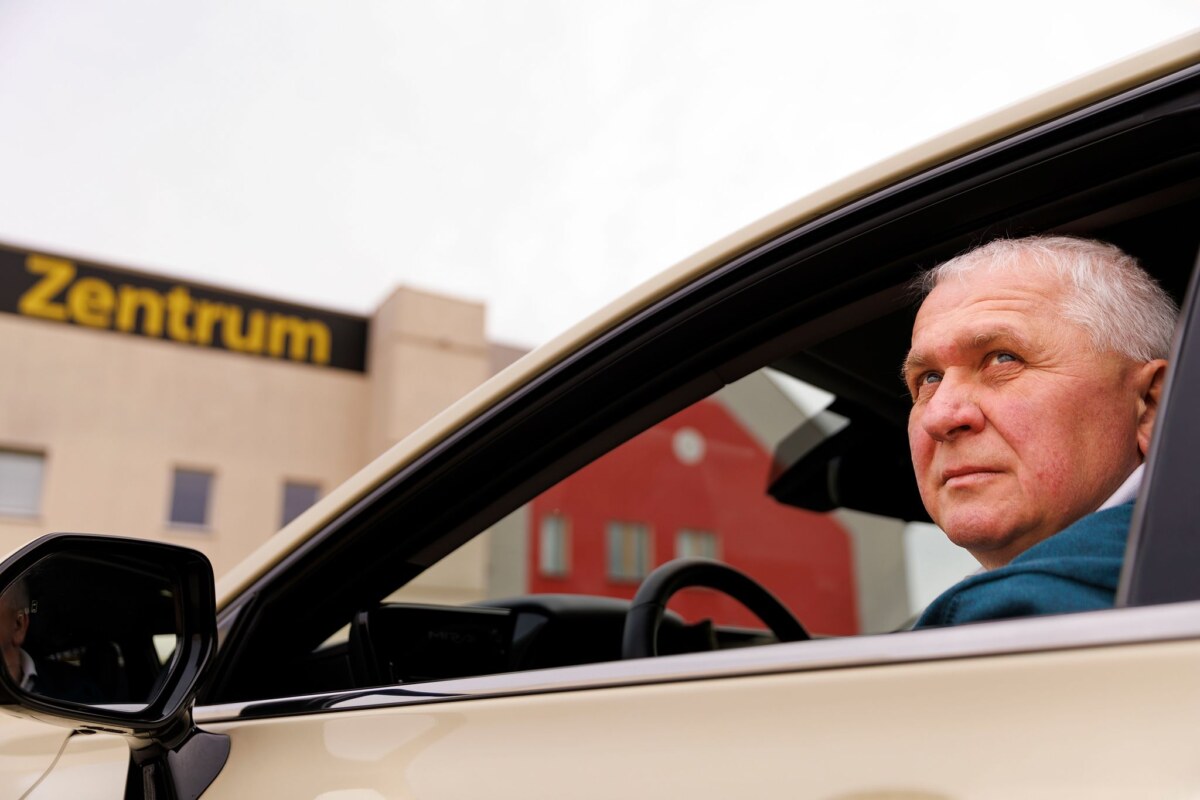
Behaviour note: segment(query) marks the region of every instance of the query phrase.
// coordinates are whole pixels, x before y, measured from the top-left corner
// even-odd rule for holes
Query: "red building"
[[[721,402],[708,399],[679,412],[558,484],[533,501],[530,535],[530,592],[563,592],[632,598],[642,577],[658,565],[680,555],[712,556],[741,569],[772,591],[813,633],[852,634],[859,630],[850,536],[833,518],[780,504],[765,493],[772,457]],[[704,590],[688,590],[677,596],[670,606],[690,621],[708,617],[718,623],[762,627],[756,618],[730,597]]]

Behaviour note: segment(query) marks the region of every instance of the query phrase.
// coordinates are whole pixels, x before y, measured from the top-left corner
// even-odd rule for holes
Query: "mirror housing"
[[[164,543],[101,535],[49,534],[24,547],[0,563],[0,709],[83,732],[122,733],[131,747],[126,797],[198,797],[222,769],[229,752],[229,737],[201,732],[194,727],[191,710],[198,689],[216,651],[215,587],[211,565],[203,553]]]
[[[137,696],[116,696],[112,691],[90,685],[82,694],[58,689],[41,692],[24,689],[8,669],[0,669],[0,706],[19,714],[76,729],[163,740],[165,745],[184,715],[190,718],[191,703],[205,668],[216,651],[215,590],[211,565],[201,552],[156,542],[98,535],[51,534],[26,545],[0,564],[0,600],[9,590],[27,593],[23,636],[43,633],[66,658],[86,657],[88,644],[82,637],[107,635],[78,619],[83,614],[113,621],[112,631],[131,630],[128,623],[139,621],[138,632],[147,635],[153,629],[130,615],[174,616],[175,648],[160,655],[161,669]],[[117,652],[123,671],[130,671],[136,654]],[[35,594],[20,585],[36,574],[39,585]],[[69,631],[37,630],[38,625],[70,626]]]

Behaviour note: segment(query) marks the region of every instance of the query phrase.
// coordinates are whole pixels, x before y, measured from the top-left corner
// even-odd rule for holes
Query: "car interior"
[[[751,470],[759,504],[795,515],[794,545],[747,546],[745,562],[722,558],[757,582],[756,566],[780,561],[780,576],[767,585],[811,636],[882,632],[862,624],[864,597],[835,580],[847,547],[812,526],[880,525],[881,551],[903,572],[900,542],[929,519],[918,497],[904,432],[911,400],[899,377],[917,302],[908,282],[920,271],[995,236],[1063,233],[1107,240],[1134,254],[1181,306],[1197,259],[1200,198],[1197,80],[1191,77],[1106,102],[927,170],[772,239],[638,313],[628,317],[395,475],[223,610],[219,623],[226,643],[202,703],[245,701],[618,660],[631,655],[623,637],[637,581],[626,581],[616,594],[542,591],[504,594],[504,580],[470,602],[440,603],[422,578],[454,551],[494,547],[513,524],[532,537],[540,502],[607,459],[617,460],[656,430],[679,431],[684,416],[719,407],[730,418],[745,419],[734,395],[756,380],[764,392],[795,395],[795,384],[816,389],[825,400],[762,437],[766,468]],[[798,637],[777,620],[767,625],[689,588],[649,635],[659,655],[758,645]],[[882,616],[893,631],[920,609],[905,606]],[[609,548],[640,539],[617,532],[607,538]],[[711,617],[688,612],[688,606],[715,609]],[[725,538],[722,554],[732,556],[736,544]],[[900,581],[891,597],[911,597]],[[654,501],[655,487],[635,489]]]

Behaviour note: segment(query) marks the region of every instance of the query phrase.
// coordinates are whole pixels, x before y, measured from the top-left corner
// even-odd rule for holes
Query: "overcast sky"
[[[77,255],[366,315],[400,282],[487,302],[489,336],[505,342],[536,345],[651,275],[743,225],[856,169],[1009,102],[1200,26],[1200,1],[1099,2],[720,2],[509,0],[446,2],[210,0],[0,0],[0,241]]]

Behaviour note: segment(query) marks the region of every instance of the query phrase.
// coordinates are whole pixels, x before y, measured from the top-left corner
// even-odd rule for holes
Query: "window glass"
[[[631,598],[641,580],[657,566],[681,555],[718,558],[754,578],[781,600],[813,633],[827,635],[885,632],[903,627],[936,595],[978,567],[974,560],[929,523],[910,523],[898,513],[869,513],[837,507],[813,511],[803,492],[780,488],[788,469],[857,423],[855,407],[831,392],[779,370],[765,367],[676,413],[560,481],[389,598],[393,600],[469,604],[488,599],[545,593]],[[689,620],[708,618],[718,625],[761,628],[761,622],[737,602],[716,592],[683,592],[670,606]],[[870,469],[860,482],[859,490],[873,493],[897,477]],[[818,470],[803,480],[820,495],[829,475]],[[907,461],[902,427],[893,432]]]
[[[514,669],[615,659],[621,655],[620,619],[609,627],[575,631],[588,619],[598,626],[620,610],[610,600],[630,600],[650,571],[676,557],[714,557],[751,577],[779,599],[813,635],[828,636],[890,632],[908,625],[933,597],[975,569],[975,562],[928,522],[910,522],[924,515],[911,492],[888,490],[912,479],[902,416],[884,417],[859,397],[846,398],[790,374],[785,361],[779,369],[760,369],[666,418],[559,481],[388,596],[387,602],[477,607],[537,607],[537,595],[554,595],[532,619],[552,619],[569,613],[571,622],[554,626]],[[718,591],[686,589],[671,599],[669,609],[690,625],[713,624],[718,647],[767,642],[763,623],[739,602]],[[583,606],[564,604],[562,595],[576,595]],[[900,415],[908,399],[900,393]],[[889,495],[911,503],[895,505]]]
[[[548,514],[542,518],[540,529],[538,560],[540,574],[549,577],[565,577],[569,571],[569,545],[567,521],[562,514]]]
[[[969,552],[950,543],[942,530],[930,523],[910,523],[904,531],[905,556],[904,561],[909,594],[909,606],[913,609],[923,609],[948,587],[981,569],[979,564]]]
[[[718,559],[717,536],[709,531],[683,529],[677,533],[676,540],[675,556],[679,558],[702,557],[700,558]]]
[[[640,523],[609,521],[606,529],[607,551],[607,574],[610,579],[617,581],[636,581],[648,575],[651,558],[651,542],[650,529],[644,524]]]
[[[284,484],[281,525],[286,525],[315,503],[319,496],[319,488],[316,484],[288,481]]]
[[[169,521],[175,524],[205,526],[209,525],[210,497],[213,477],[211,473],[197,470],[176,468],[174,474]]]
[[[44,457],[40,454],[14,451],[0,450],[0,514],[27,516],[33,516],[39,514],[44,465]]]

